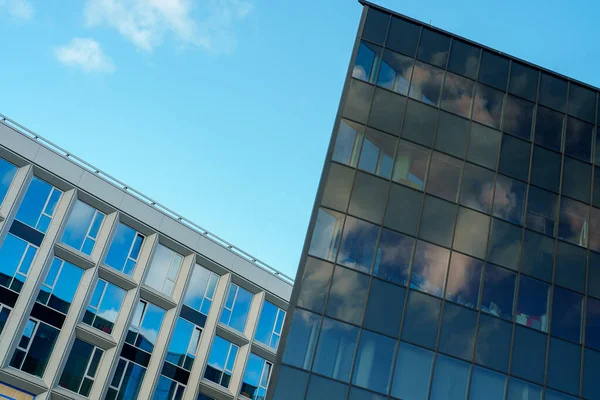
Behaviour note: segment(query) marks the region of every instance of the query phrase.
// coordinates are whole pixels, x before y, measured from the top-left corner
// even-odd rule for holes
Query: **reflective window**
[[[526,219],[526,226],[531,229],[550,236],[555,236],[557,225],[558,201],[558,197],[556,194],[538,188],[534,186],[530,186],[527,208]]]
[[[425,196],[419,231],[419,237],[424,239],[446,247],[450,247],[452,243],[456,213],[456,205],[431,196]]]
[[[168,296],[172,295],[177,277],[183,261],[183,256],[159,243],[156,248],[148,271],[143,283],[155,289]],[[194,276],[192,276],[192,282],[194,282]]]
[[[320,316],[304,310],[295,309],[283,356],[283,362],[287,364],[308,370],[311,366],[316,343],[319,331],[319,325],[321,320]]]
[[[286,312],[268,301],[264,301],[255,334],[255,340],[268,346],[273,349],[277,349],[280,339],[283,325],[286,314]]]
[[[388,398],[383,396],[382,396],[355,387],[351,387],[350,392],[350,394],[348,400],[385,400]]]
[[[405,96],[408,94],[409,87],[409,83],[413,69],[414,60],[410,58],[386,49],[383,54],[377,84],[379,86],[388,89]]]
[[[325,318],[323,322],[313,367],[314,372],[345,382],[349,382],[353,362],[353,358],[358,338],[358,328],[336,321]]]
[[[420,26],[399,18],[393,17],[392,16],[386,43],[386,47],[399,52],[414,57],[416,53],[417,45],[421,29]]]
[[[509,60],[501,56],[485,50],[481,54],[481,63],[479,71],[479,82],[492,86],[503,91],[506,90],[509,67]]]
[[[463,162],[452,157],[450,157],[440,153],[434,152],[432,158],[429,173],[427,187],[427,192],[453,202],[457,202],[458,191],[463,163]]]
[[[460,204],[467,206],[486,213],[491,213],[491,203],[493,195],[494,183],[494,173],[488,170],[466,162],[463,174],[461,191],[460,196]]]
[[[512,331],[512,324],[481,313],[477,335],[477,342],[475,352],[475,362],[487,367],[493,368],[507,373],[509,359]]]
[[[370,107],[375,88],[373,86],[358,80],[352,79],[348,90],[346,99],[342,109],[342,117],[356,121],[363,124],[366,124],[368,119]]]
[[[572,396],[550,389],[546,389],[545,394],[545,399],[548,400],[578,400],[576,397]]]
[[[0,304],[0,334],[1,334],[5,325],[10,314],[11,309],[8,307],[2,304]]]
[[[20,292],[23,285],[28,275],[29,270],[37,252],[37,247],[18,237],[9,233],[6,237],[0,249],[0,260],[3,260],[0,264],[0,285],[10,289],[16,292]]]
[[[600,298],[600,254],[593,252],[589,252],[589,264],[587,281],[588,285],[588,295],[593,296]]]
[[[446,76],[443,88],[440,107],[445,110],[449,111],[469,119],[471,113],[471,107],[473,96],[474,82],[470,80],[449,72]]]
[[[128,275],[132,275],[137,262],[144,239],[144,236],[143,236],[132,228],[120,222],[115,233],[110,247],[105,259],[105,264]]]
[[[240,332],[244,331],[251,303],[253,298],[253,294],[247,290],[233,283],[230,283],[224,307],[223,308],[219,322],[232,328]]]
[[[40,321],[30,318],[27,322],[22,335],[13,354],[10,364],[13,367],[35,376],[42,377],[59,334],[59,330]]]
[[[433,353],[420,347],[413,346],[407,343],[401,342],[399,346],[396,362],[391,394],[395,397],[407,400],[419,400],[427,398],[429,390],[432,369],[433,357]]]
[[[392,136],[375,130],[368,127],[363,142],[358,167],[363,170],[382,177],[388,179],[390,178],[392,171],[394,154],[397,140]]]
[[[515,289],[516,274],[503,268],[488,263],[485,268],[484,275],[481,310],[501,318],[512,320]]]
[[[132,362],[123,358],[120,358],[106,395],[106,400],[117,400],[132,399],[137,397],[146,371],[146,368]]]
[[[385,180],[360,172],[356,176],[352,194],[350,200],[348,212],[354,215],[371,221],[377,223],[381,223],[385,210],[385,203],[389,188],[389,182]]]
[[[260,400],[265,399],[272,368],[272,364],[264,359],[252,353],[251,353],[247,362],[241,388],[240,395],[246,398],[254,400]]]
[[[472,45],[466,43],[459,40],[453,39],[447,68],[448,70],[475,80],[477,74],[480,55],[480,49]]]
[[[205,268],[198,264],[195,264],[191,276],[188,281],[188,286],[185,292],[184,299],[184,304],[196,310],[205,315],[208,315],[213,301],[216,287],[219,277],[213,272]]]
[[[550,285],[544,282],[521,275],[519,281],[519,287],[516,310],[516,322],[522,325],[546,332],[548,331],[548,316],[550,301]]]
[[[410,143],[405,141],[399,141],[398,148],[394,165],[394,170],[392,179],[396,182],[403,184],[416,189],[423,190],[425,185],[425,180],[429,163],[430,151],[425,148]]]
[[[567,91],[567,81],[552,75],[542,72],[539,90],[539,103],[546,106],[563,112],[565,111]]]
[[[381,47],[375,45],[361,40],[352,73],[352,77],[372,83],[376,82],[375,81],[381,54]]]
[[[351,121],[341,119],[340,121],[335,144],[332,156],[332,160],[344,164],[351,166],[356,167],[359,156],[360,148],[364,133],[364,127]]]
[[[401,287],[375,279],[371,283],[367,307],[363,323],[364,327],[372,330],[396,337],[399,335],[402,312],[404,305],[406,290]]]
[[[373,263],[379,230],[379,226],[348,216],[345,223],[340,249],[337,260],[338,263],[356,270],[369,273]]]
[[[346,400],[348,391],[348,385],[344,384],[312,374],[305,398],[309,400],[316,400],[321,398],[324,393],[326,393],[329,400]]]
[[[402,132],[402,137],[425,146],[431,147],[433,140],[438,111],[437,109],[412,100],[408,100]]]
[[[446,303],[444,307],[438,347],[438,350],[450,355],[469,361],[472,360],[475,340],[475,330],[477,322],[477,312],[469,310],[463,307],[450,303]]]
[[[461,207],[459,207],[457,226],[454,239],[453,248],[479,258],[484,258],[488,235],[490,221],[490,217],[480,213]]]
[[[162,375],[160,375],[152,400],[181,400],[183,397],[183,393],[185,389],[185,386],[177,382]]]
[[[304,268],[304,273],[300,285],[300,292],[297,301],[297,306],[309,309],[322,314],[325,305],[325,301],[333,271],[333,265],[329,263],[308,256]]]
[[[149,353],[153,351],[162,323],[166,311],[153,304],[140,300],[138,303],[129,327],[125,341],[130,344],[139,348]]]
[[[453,251],[451,258],[449,273],[445,297],[446,299],[468,307],[476,309],[478,304],[481,276],[484,262]]]
[[[88,255],[91,254],[96,242],[97,236],[102,224],[105,215],[101,212],[81,201],[77,200],[69,216],[61,240],[62,242]]]
[[[531,183],[551,191],[558,192],[561,169],[561,155],[538,146],[534,146],[530,178]]]
[[[309,249],[309,254],[334,262],[339,246],[344,218],[343,214],[322,208],[320,208],[317,214],[316,222],[312,233],[312,237]]]
[[[450,38],[446,36],[423,27],[421,34],[417,56],[417,58],[440,67],[445,68],[450,44]]]
[[[552,272],[554,260],[554,240],[548,237],[537,234],[526,229],[521,262],[521,271],[524,273],[548,282],[552,282]]]
[[[418,61],[415,64],[411,83],[409,91],[409,96],[430,105],[437,106],[439,102],[441,89],[444,76],[444,72],[443,70]]]
[[[279,371],[274,392],[273,400],[305,400],[305,393],[309,375],[302,371],[282,365],[279,370]]]
[[[518,325],[515,328],[512,361],[512,366],[511,373],[519,377],[538,383],[543,384],[544,378],[544,369],[546,354],[547,335]]]
[[[521,225],[523,222],[523,215],[526,191],[526,184],[499,174],[496,181],[496,187],[494,195],[494,208],[493,215],[513,223]]]
[[[400,132],[400,128],[402,123],[405,106],[406,98],[402,96],[380,88],[376,88],[374,94],[370,110],[366,110],[369,114],[368,125],[379,130],[398,136]]]
[[[396,344],[395,340],[363,329],[358,348],[352,382],[353,384],[381,393],[388,393],[391,373]]]
[[[391,187],[384,220],[384,226],[412,235],[416,235],[417,231],[417,225],[419,221],[419,216],[422,200],[422,193],[398,185],[392,184]]]
[[[563,123],[564,116],[562,114],[544,107],[539,106],[537,109],[536,125],[535,132],[535,143],[556,151],[561,151],[561,146]]]
[[[595,399],[600,398],[600,385],[597,384],[597,372],[600,367],[600,353],[586,348],[584,348],[583,383],[583,388],[582,392],[584,397],[590,399]]]
[[[560,203],[560,208],[558,232],[558,238],[559,238],[580,246],[586,246],[587,241],[588,219],[589,206],[579,202],[563,197],[562,196]]]
[[[77,289],[83,273],[81,269],[61,259],[54,257],[52,263],[38,294],[37,301],[66,315]]]
[[[496,129],[500,129],[500,124],[502,112],[504,93],[502,92],[484,85],[476,84],[475,97],[472,116],[474,120],[481,123]]]
[[[497,219],[493,219],[488,249],[488,261],[517,271],[520,256],[521,238],[522,232],[520,228]]]
[[[577,293],[555,286],[554,291],[552,305],[552,312],[551,331],[552,335],[578,343],[581,343],[582,331],[582,318],[583,296]]]
[[[467,155],[467,160],[490,169],[496,169],[497,162],[501,139],[501,133],[478,124],[472,124],[469,140]]]
[[[431,349],[435,349],[440,312],[441,302],[439,299],[414,291],[410,291],[408,296],[402,332],[402,339]]]
[[[338,266],[335,269],[326,308],[326,314],[333,317],[338,318],[351,323],[360,324],[362,319],[366,302],[369,282],[369,277],[365,275]]]
[[[503,135],[499,164],[498,168],[499,172],[524,181],[528,181],[531,146],[529,143],[515,138],[509,135]]]
[[[407,285],[413,250],[415,245],[415,239],[387,229],[383,229],[381,234],[374,266],[374,275],[385,280],[403,285]]]
[[[592,190],[592,205],[595,207],[600,207],[600,168],[599,168],[595,166],[594,169],[594,180]],[[599,145],[600,147],[600,142]]]
[[[585,342],[586,346],[592,347],[597,350],[600,350],[600,301],[593,298],[589,297],[587,298],[586,313],[586,329]]]
[[[83,319],[83,323],[87,324],[104,332],[109,334],[111,333],[126,294],[125,290],[102,279],[98,279],[93,294],[87,307]]]
[[[204,378],[214,382],[228,389],[239,347],[218,336],[215,335],[204,374]]]
[[[13,180],[18,168],[11,163],[5,160],[0,158],[0,204],[2,204],[7,193]]]
[[[565,154],[587,162],[591,162],[591,151],[594,126],[571,117],[568,117],[567,122],[565,141]]]
[[[89,396],[96,374],[100,361],[104,352],[103,350],[79,339],[75,339],[68,358],[59,381],[59,386],[63,387],[73,392],[78,393],[84,396]]]
[[[586,203],[590,203],[591,177],[591,166],[576,160],[566,157],[565,156],[563,166],[562,193],[565,195]]]
[[[445,283],[448,266],[450,251],[444,248],[418,240],[413,265],[410,287],[417,290],[434,295],[438,297],[442,297]]]
[[[542,387],[516,378],[511,377],[509,381],[508,392],[508,400],[542,400]]]
[[[580,247],[572,245],[559,241],[557,246],[556,255],[555,278],[554,276],[555,284],[583,293],[585,285],[586,255],[586,250]]]
[[[508,95],[504,110],[503,131],[529,141],[531,140],[533,111],[534,109],[534,104],[516,97]]]
[[[47,231],[61,196],[62,192],[46,182],[36,177],[33,177],[17,212],[15,219],[43,233]]]
[[[514,61],[512,61],[510,74],[508,91],[511,93],[534,102],[536,100],[537,94],[539,71]]]
[[[369,8],[367,13],[367,17],[363,29],[362,36],[363,38],[376,43],[383,44],[386,34],[387,29],[389,24],[390,19],[390,15],[371,8]]]
[[[440,111],[437,126],[437,133],[435,137],[434,148],[450,155],[464,159],[466,152],[467,141],[469,125],[469,121],[467,120],[446,112]]]
[[[474,365],[472,375],[470,393],[470,399],[477,400],[479,399],[484,400],[504,400],[506,388],[506,376],[500,373]]]
[[[579,118],[592,123],[595,121],[596,92],[578,85],[571,82],[569,89],[568,113]]]
[[[441,354],[438,354],[436,361],[430,398],[432,400],[461,400],[466,398],[468,387],[470,367],[469,364]]]
[[[550,342],[547,377],[547,383],[550,387],[574,394],[579,394],[580,369],[581,355],[581,346],[580,346],[551,337]],[[548,391],[546,397],[548,399]]]

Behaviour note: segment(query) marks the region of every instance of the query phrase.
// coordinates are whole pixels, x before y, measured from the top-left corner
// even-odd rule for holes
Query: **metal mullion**
[[[127,255],[126,259],[122,267],[121,271],[124,271],[125,268],[128,260],[132,258],[131,257],[132,250],[137,238],[137,232],[136,230],[136,234],[133,239],[130,245]],[[135,261],[137,260],[132,260]]]

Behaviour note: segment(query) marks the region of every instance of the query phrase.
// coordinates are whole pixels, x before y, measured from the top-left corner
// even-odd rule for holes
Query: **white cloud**
[[[34,10],[32,4],[27,0],[0,0],[0,8],[4,8],[8,11],[11,16],[21,19],[25,20],[29,20],[32,18]]]
[[[55,56],[60,62],[68,66],[80,68],[86,72],[95,72],[112,73],[116,69],[112,61],[103,51],[99,43],[93,39],[87,38],[73,38],[68,44],[59,47],[55,49]]]
[[[162,43],[166,35],[172,35],[178,42],[204,48],[216,52],[229,52],[235,45],[234,27],[236,22],[247,17],[253,6],[245,0],[206,0],[195,2],[191,0],[86,0],[85,13],[86,24],[90,27],[105,26],[115,29],[139,49],[145,51],[151,51]]]

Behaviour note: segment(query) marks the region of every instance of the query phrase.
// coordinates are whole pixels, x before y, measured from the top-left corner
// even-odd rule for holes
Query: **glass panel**
[[[86,372],[89,361],[95,348],[94,346],[79,339],[75,339],[59,381],[59,385],[71,391],[78,393],[82,381]]]
[[[459,160],[434,151],[432,158],[427,185],[427,192],[453,202],[457,201],[458,190],[463,162]]]
[[[274,392],[273,400],[305,400],[305,395],[306,387],[308,382],[309,374],[299,370],[282,365],[280,368]]]
[[[546,283],[521,275],[519,282],[519,287],[516,311],[516,322],[522,325],[546,332],[548,331],[548,316],[550,301],[549,292],[550,294],[550,285]]]
[[[442,297],[448,266],[450,251],[444,248],[427,243],[419,240],[417,243],[411,278],[410,288],[416,289],[425,293],[429,293],[438,297]]]
[[[184,368],[190,370],[192,366],[185,366],[185,360],[193,337],[194,335],[195,325],[180,317],[177,320],[176,325],[171,338],[165,360],[173,364]]]
[[[388,89],[405,96],[408,95],[409,83],[413,69],[414,60],[413,59],[385,49],[383,54],[383,58],[381,64],[377,84],[379,86]]]
[[[373,86],[358,80],[352,79],[348,90],[346,99],[342,111],[342,116],[365,125],[368,119],[371,102],[375,89]]]
[[[96,316],[92,325],[94,327],[110,334],[116,320],[125,296],[126,291],[112,284],[107,284],[107,286]]]
[[[432,352],[419,347],[413,346],[407,343],[401,342],[399,346],[398,354],[396,360],[395,369],[391,394],[395,397],[407,400],[421,400],[426,398],[429,391],[429,384],[431,376],[433,357]]]
[[[480,54],[480,49],[476,47],[459,40],[453,39],[451,47],[451,50],[447,68],[448,70],[475,80],[477,74]]]
[[[362,320],[366,301],[369,282],[368,276],[337,266],[335,269],[326,309],[326,314],[333,317],[338,318],[351,323],[360,324]]]
[[[442,97],[440,106],[441,108],[467,118],[469,118],[471,114],[471,108],[473,97],[474,82],[470,80],[448,72],[446,77],[442,93]]]
[[[390,377],[396,345],[396,341],[390,338],[367,331],[363,330],[358,348],[352,382],[354,384],[381,393],[387,393],[389,389]]]
[[[453,251],[451,258],[449,274],[445,297],[446,299],[468,307],[476,309],[478,304],[481,277],[483,266],[483,262],[474,258],[469,257]]]
[[[362,36],[363,38],[376,43],[383,44],[388,26],[390,18],[389,14],[384,13],[379,11],[375,9],[369,8],[367,13],[367,17],[363,29]]]
[[[3,159],[0,159],[0,204],[2,203],[7,193],[15,175],[17,171],[17,167],[14,165]]]
[[[382,279],[403,285],[407,284],[412,255],[415,244],[415,239],[383,228],[381,235],[374,267],[374,275]]]
[[[418,61],[415,64],[409,92],[410,97],[418,100],[430,105],[437,106],[439,102],[440,95],[444,74],[443,70]]]
[[[571,82],[569,89],[569,94],[568,113],[591,123],[595,121],[596,92],[578,85]]]
[[[529,195],[527,204],[526,227],[550,236],[555,236],[557,226],[558,196],[555,194],[538,188],[534,186],[530,186],[529,191]]]
[[[498,170],[502,173],[521,180],[526,181],[528,180],[531,149],[530,143],[520,140],[508,135],[503,135],[500,157]]]
[[[518,325],[515,328],[515,334],[513,349],[512,366],[511,373],[517,376],[538,383],[542,384],[544,380],[544,370],[546,351],[547,335]]]
[[[412,100],[408,100],[405,116],[404,124],[402,130],[402,137],[425,146],[431,147],[433,140],[437,118],[438,110],[434,108]]]
[[[477,83],[475,91],[475,98],[473,110],[473,120],[491,127],[499,130],[503,105],[504,93],[486,86]]]
[[[323,394],[327,393],[327,398],[331,400],[346,400],[348,391],[348,386],[316,375],[311,376],[306,396],[306,400],[317,400],[321,398]]]
[[[600,367],[600,353],[586,348],[584,348],[583,382],[582,389],[583,396],[589,399],[596,399],[600,398],[600,386],[597,381],[598,377],[597,372]]]
[[[441,354],[437,354],[430,400],[465,400],[467,394],[470,368],[469,364]]]
[[[130,227],[120,222],[114,235],[108,252],[105,259],[104,263],[109,266],[119,271],[122,271],[126,273],[131,274],[132,271],[126,271],[125,269],[127,260],[130,255],[134,241],[136,241],[138,233]]]
[[[554,295],[552,303],[552,312],[551,331],[552,335],[578,343],[581,343],[582,329],[582,316],[583,296],[574,292],[558,287],[554,287]]]
[[[523,222],[523,215],[526,191],[526,184],[499,174],[496,181],[496,187],[494,195],[494,210],[493,215],[513,223],[521,225]]]
[[[417,56],[418,60],[419,59],[443,68],[446,64],[450,43],[450,38],[446,36],[423,27],[421,34]]]
[[[488,250],[488,261],[517,271],[520,256],[521,238],[522,233],[520,228],[497,219],[493,219]]]
[[[335,144],[332,156],[332,160],[344,164],[351,166],[356,167],[358,159],[359,151],[363,136],[364,127],[351,121],[341,119],[338,130]]]
[[[387,179],[389,179],[392,173],[393,161],[397,141],[394,137],[367,127],[366,134],[362,146],[359,164],[358,167],[363,170]]]
[[[29,185],[17,212],[15,219],[31,227],[35,228],[44,233],[45,233],[49,225],[50,220],[46,217],[45,224],[40,220],[44,218],[42,214],[45,210],[47,214],[51,215],[53,210],[45,209],[48,200],[48,207],[51,206],[49,199],[52,196],[53,186],[46,182],[34,176]],[[53,201],[54,206],[58,199],[55,197]],[[60,191],[54,190],[60,196]]]
[[[404,288],[375,279],[373,279],[371,284],[367,308],[365,315],[363,324],[365,328],[386,334],[395,337],[399,335],[402,312],[404,305],[406,291]]]
[[[399,185],[392,184],[391,187],[384,222],[384,226],[412,235],[416,235],[422,199],[421,193]]]
[[[503,130],[508,133],[529,141],[531,140],[532,130],[532,121],[534,106],[534,104],[516,97],[508,95],[504,111]]]
[[[356,57],[354,67],[353,65],[352,77],[372,83],[374,83],[381,55],[381,47],[372,44],[367,42],[361,41]]]
[[[388,397],[381,396],[365,390],[359,389],[355,387],[351,387],[350,392],[350,394],[348,400],[386,400],[387,398]]]
[[[78,200],[77,200],[70,214],[62,236],[61,241],[69,246],[74,248],[77,250],[81,250],[91,225],[96,214],[96,209]],[[90,255],[92,248],[86,249],[85,254]]]
[[[463,159],[465,158],[469,125],[470,125],[468,120],[455,116],[455,115],[440,111],[438,120],[437,131],[434,144],[435,149]]]
[[[424,189],[426,176],[429,163],[430,151],[425,148],[400,140],[394,165],[394,170],[392,179],[397,182],[420,190]]]
[[[136,346],[148,352],[152,352],[161,327],[165,312],[166,311],[153,304],[147,302],[146,312],[140,328],[139,334],[135,343]]]
[[[385,203],[389,188],[389,182],[358,171],[355,179],[354,186],[350,201],[348,212],[353,215],[378,223],[382,222],[385,210]]]
[[[470,362],[473,356],[474,345],[475,341],[475,330],[477,322],[477,312],[469,310],[463,307],[450,303],[446,303],[444,307],[438,347],[438,350],[447,354],[466,360]]]
[[[469,210],[465,208],[459,207],[457,227],[455,234],[453,248],[479,258],[484,258],[488,235],[490,220],[488,216]]]
[[[592,190],[592,205],[595,207],[600,207],[600,168],[594,166],[594,180]],[[600,143],[597,144],[600,146]],[[596,161],[599,162],[600,160]]]
[[[550,107],[563,112],[565,111],[567,90],[567,81],[543,72],[541,74],[541,79],[539,91],[539,103],[548,107]]]
[[[513,303],[515,291],[515,286],[516,274],[503,268],[489,264],[485,266],[481,310],[491,314],[505,319],[512,320],[513,310]]]
[[[228,378],[225,378],[225,373],[230,371],[229,367],[233,366],[237,353],[237,347],[226,340],[218,336],[215,336],[213,342],[211,350],[208,358],[206,370],[204,376],[205,378],[210,380],[227,388],[229,384]],[[224,373],[222,374],[215,373],[218,371]]]
[[[493,196],[494,182],[494,173],[488,170],[466,162],[463,174],[461,191],[460,196],[460,204],[467,206],[486,213],[491,213],[491,201]]]
[[[370,273],[373,262],[379,229],[379,226],[348,216],[345,223],[340,249],[337,260],[338,263],[343,265],[363,272]]]
[[[566,134],[565,139],[565,154],[577,158],[586,162],[591,162],[591,149],[594,126],[576,119],[569,117],[567,120]]]
[[[587,222],[588,216],[589,206],[567,198],[561,197],[558,233],[558,238],[581,246],[585,246],[587,242],[588,220]]]
[[[369,114],[368,125],[379,130],[393,134],[397,136],[399,135],[403,117],[403,113],[405,106],[406,98],[383,89],[376,88],[374,93],[373,100]]]
[[[503,91],[506,90],[509,67],[509,60],[503,57],[488,51],[484,50],[481,57],[481,63],[479,71],[479,81],[487,85],[494,87]]]
[[[304,269],[304,273],[300,285],[300,292],[297,301],[297,306],[322,313],[325,305],[325,301],[333,271],[333,265],[329,263],[311,257],[307,257]]]
[[[488,367],[507,372],[512,334],[512,324],[493,317],[482,314],[480,316],[479,327],[477,335],[477,343],[475,353],[475,362]]]
[[[536,101],[537,93],[539,72],[537,70],[514,61],[513,60],[511,67],[508,91],[511,93],[532,101]]]
[[[591,166],[576,160],[566,157],[565,156],[563,166],[562,193],[565,195],[586,203],[590,203],[591,177]]]
[[[349,381],[358,335],[359,329],[355,327],[336,321],[325,318],[323,322],[322,328],[313,368],[314,372],[345,382]]]
[[[245,289],[238,287],[237,295],[235,301],[229,322],[225,324],[240,332],[244,331],[251,303],[254,295]],[[230,291],[232,288],[237,285],[230,285]],[[221,322],[224,323],[222,315]]]
[[[171,296],[173,290],[170,290],[165,286],[173,258],[179,255],[172,250],[159,243],[157,246],[152,259],[149,270],[144,279],[144,284],[153,288],[168,296]],[[195,282],[203,277],[206,279],[208,276],[197,276],[194,270],[191,281],[194,283],[190,287],[195,287],[196,284],[206,283],[205,281]],[[186,293],[185,300],[188,304],[192,303],[192,289],[188,289]],[[199,309],[199,304],[194,308]],[[205,286],[201,289],[203,290]]]
[[[501,139],[501,133],[478,124],[472,124],[471,129],[467,154],[467,160],[487,168],[490,169],[496,169],[497,162]]]
[[[474,366],[471,381],[470,396],[469,398],[473,400],[504,400],[506,384],[506,376],[497,372],[476,366]]]
[[[312,362],[312,361],[321,319],[320,316],[307,311],[296,309],[293,316],[283,356],[283,362],[290,365],[309,370]]]
[[[548,386],[570,393],[575,394],[579,393],[580,370],[581,354],[581,346],[577,345],[554,338],[550,338],[550,344],[547,376],[547,382]]]
[[[435,348],[441,304],[441,300],[415,291],[410,291],[408,297],[408,302],[406,308],[402,333],[402,339],[431,349]]]
[[[580,247],[572,245],[559,241],[557,247],[555,274],[555,284],[583,293],[585,285],[586,255],[586,250]]]
[[[211,293],[211,286],[213,291],[218,279],[216,275],[207,269],[196,263],[193,268],[191,277],[188,279],[189,283],[184,295],[184,304],[202,313],[207,314],[210,309],[211,299],[214,293]]]
[[[255,354],[251,353],[247,362],[242,383],[242,387],[240,393],[244,397],[255,400],[263,399],[266,395],[266,388],[261,387],[261,379],[264,371],[267,375],[267,379],[270,372],[270,368],[271,364],[266,362],[264,359]]]
[[[516,378],[511,378],[509,382],[508,393],[508,400],[542,400],[542,387]]]
[[[58,311],[66,314],[68,311],[82,276],[83,276],[83,270],[65,261],[55,258],[54,261],[57,261],[63,265],[57,280],[54,283],[54,287],[48,295],[47,300],[42,302],[44,304]],[[44,295],[41,293],[48,289],[42,286],[38,300]]]
[[[535,143],[556,151],[561,151],[561,144],[564,115],[558,112],[539,106],[537,112],[535,134]]]
[[[600,301],[593,298],[589,297],[587,298],[586,319],[586,331],[585,342],[586,346],[591,347],[597,350],[600,350]]]
[[[587,281],[588,283],[588,295],[593,296],[600,298],[600,254],[593,252],[589,252],[589,265]]]
[[[421,216],[421,221],[419,229],[419,237],[431,242],[447,247],[451,246],[453,237],[456,214],[456,205],[431,196],[425,196],[425,199]]]
[[[414,57],[416,53],[417,45],[421,29],[419,25],[414,24],[400,18],[392,17],[386,43],[386,47],[410,56]]]
[[[534,184],[551,191],[558,192],[559,190],[559,183],[561,172],[561,155],[538,146],[534,146],[530,180],[532,184]]]
[[[318,212],[314,229],[313,229],[311,242],[309,250],[309,254],[334,262],[338,250],[344,217],[343,214],[326,209],[320,208]]]

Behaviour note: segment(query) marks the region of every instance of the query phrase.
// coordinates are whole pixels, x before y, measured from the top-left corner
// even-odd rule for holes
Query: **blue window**
[[[0,285],[17,292],[21,292],[20,291],[27,277],[28,273],[37,251],[37,247],[18,237],[9,233],[6,237],[4,242],[0,250]]]
[[[468,386],[470,367],[468,363],[440,354],[439,353],[436,360],[430,400],[462,400],[466,398]]]
[[[55,257],[46,276],[46,278],[41,288],[37,298],[38,302],[56,310],[64,314],[68,312],[70,306],[83,274],[83,270],[57,257]]]
[[[230,283],[225,305],[222,311],[220,319],[220,323],[228,326],[240,332],[243,332],[245,327],[249,309],[253,296],[253,294],[233,283]]]
[[[21,338],[13,355],[10,365],[29,374],[40,377],[43,375],[59,333],[59,330],[35,319],[30,318],[26,325]]]
[[[109,283],[102,279],[98,279],[93,295],[83,317],[83,323],[87,324],[106,333],[111,334],[115,322],[126,294],[126,290]]]
[[[504,400],[505,396],[506,379],[506,375],[490,370],[478,366],[474,366],[471,381],[470,398],[475,400],[479,399],[492,400]]]
[[[353,77],[365,81],[373,83],[375,82],[378,69],[378,65],[380,61],[381,47],[374,45],[370,43],[361,41],[352,74]]]
[[[5,305],[1,304],[0,305],[0,334],[1,334],[5,325],[10,314],[11,309]]]
[[[120,222],[117,228],[107,255],[105,259],[105,264],[128,275],[132,275],[134,269],[136,265],[143,242],[144,238],[141,234],[130,227]]]
[[[0,158],[0,203],[1,205],[7,193],[16,173],[18,168],[14,165],[5,160]]]
[[[81,201],[77,200],[70,214],[64,231],[61,240],[65,244],[87,255],[91,254],[94,248],[100,228],[104,219],[105,215],[101,212]]]
[[[254,400],[262,400],[266,398],[266,394],[268,387],[271,372],[272,368],[272,364],[264,359],[252,353],[251,353],[246,366],[246,370],[243,379],[240,395],[246,398]]]
[[[185,390],[185,386],[164,376],[161,375],[154,394],[153,400],[181,400],[183,396]]]
[[[485,268],[481,309],[483,311],[505,319],[512,320],[513,310],[513,304],[515,293],[515,286],[516,274],[503,268],[490,264]]]
[[[540,386],[515,378],[511,377],[509,382],[508,393],[508,400],[542,400],[542,389]]]
[[[149,286],[168,296],[172,295],[177,277],[183,261],[183,256],[161,244],[158,244],[150,265],[149,270],[146,275],[144,283]],[[194,280],[195,276],[192,276],[192,283]]]
[[[60,199],[62,192],[46,182],[34,176],[29,186],[17,213],[15,219],[43,233],[47,231],[55,211],[57,203]]]
[[[138,395],[144,376],[146,372],[146,368],[120,357],[106,396],[106,400],[126,400],[137,399]]]
[[[365,330],[363,330],[357,352],[352,384],[359,386],[381,393],[387,393],[389,389],[391,372],[393,365],[393,361],[396,345],[396,340]]]
[[[255,340],[268,346],[276,350],[278,346],[286,313],[281,309],[269,302],[265,301],[261,312],[255,336]]]
[[[126,342],[147,352],[152,353],[165,313],[164,310],[153,304],[140,300],[138,303],[126,337]]]
[[[315,356],[313,371],[335,379],[347,382],[349,381],[353,358],[358,338],[358,333],[359,329],[353,326],[326,318],[323,322],[320,336]]]
[[[73,392],[78,393],[84,396],[89,396],[96,374],[100,362],[104,351],[101,349],[79,339],[75,339],[74,343],[59,381],[59,385]]]
[[[315,349],[317,339],[319,332],[319,328],[321,316],[297,308],[294,313],[283,356],[283,362],[287,364],[308,370],[311,366]]]
[[[209,356],[204,375],[204,378],[214,382],[226,388],[228,388],[234,366],[239,348],[235,345],[224,339],[218,336],[215,336]]]
[[[414,346],[404,342],[400,342],[396,363],[391,393],[393,397],[409,400],[417,400],[426,399],[429,391],[433,360],[433,353],[420,347]]]
[[[194,361],[197,348],[202,332],[200,328],[188,321],[182,318],[179,318],[171,339],[165,360],[187,370],[191,370]]]
[[[208,315],[214,298],[215,289],[219,278],[215,273],[197,264],[195,265],[184,296],[184,304],[196,310],[205,315]]]

